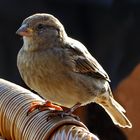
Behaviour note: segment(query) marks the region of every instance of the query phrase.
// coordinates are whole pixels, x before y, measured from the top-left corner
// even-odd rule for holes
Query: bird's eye
[[[44,25],[42,24],[38,24],[37,26],[38,27],[36,28],[40,30],[44,28]]]

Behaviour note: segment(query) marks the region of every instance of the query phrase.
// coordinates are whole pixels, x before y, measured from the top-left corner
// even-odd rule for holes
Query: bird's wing
[[[88,51],[84,45],[77,41],[70,38],[69,42],[72,42],[68,44],[67,47],[72,53],[72,57],[75,64],[75,66],[74,71],[80,73],[85,74],[87,75],[96,77],[107,80],[107,81],[111,81],[110,80],[108,75],[102,67],[97,61]]]

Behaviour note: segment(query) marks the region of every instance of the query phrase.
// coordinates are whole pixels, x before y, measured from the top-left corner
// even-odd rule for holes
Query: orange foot
[[[27,116],[35,110],[37,109],[41,111],[53,109],[57,111],[63,111],[63,109],[59,106],[53,104],[49,101],[45,101],[45,103],[37,102],[32,102],[31,106],[28,111],[27,114]]]

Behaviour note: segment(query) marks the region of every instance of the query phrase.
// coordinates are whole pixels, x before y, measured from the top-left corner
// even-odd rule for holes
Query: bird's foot
[[[48,121],[54,117],[61,116],[59,117],[64,118],[66,116],[70,116],[74,118],[79,121],[80,121],[80,118],[79,117],[75,115],[70,112],[60,111],[55,110],[51,110],[51,112],[47,118],[47,122]]]
[[[45,103],[37,102],[32,102],[32,103],[27,113],[27,116],[35,110],[37,109],[41,111],[54,109],[51,111],[63,111],[63,110],[60,106],[52,104],[50,101],[45,101]]]
[[[76,104],[72,107],[64,111],[60,110],[62,111],[58,110],[51,110],[51,114],[49,114],[49,118],[48,116],[47,121],[54,117],[61,116],[59,117],[64,118],[66,116],[70,116],[74,118],[79,121],[80,121],[80,118],[77,116],[73,114],[72,114],[74,110],[75,110],[82,105],[80,104],[82,103],[78,103]]]

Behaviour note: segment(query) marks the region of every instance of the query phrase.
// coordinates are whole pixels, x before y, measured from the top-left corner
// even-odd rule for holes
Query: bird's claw
[[[49,101],[45,101],[45,103],[40,102],[38,101],[39,102],[35,101],[37,102],[32,102],[32,103],[28,111],[27,112],[27,116],[35,110],[38,109],[40,111],[50,110],[49,111],[49,113],[47,119],[48,122],[51,118],[59,116],[62,118],[64,118],[66,116],[70,116],[74,118],[79,121],[80,119],[79,117],[71,113],[78,107],[79,107],[80,104],[78,103],[71,108],[64,111],[63,110],[61,107],[53,104]]]
[[[45,101],[45,103],[39,102],[32,102],[32,103],[28,111],[27,112],[27,116],[35,110],[38,109],[40,111],[50,110],[53,109],[53,111],[62,111],[63,109],[59,106],[53,104],[49,101]]]
[[[48,121],[54,117],[61,116],[59,117],[64,118],[66,116],[70,116],[74,118],[79,121],[80,121],[80,118],[77,116],[71,113],[72,112],[63,111],[51,110],[51,112],[47,118],[47,122]]]

